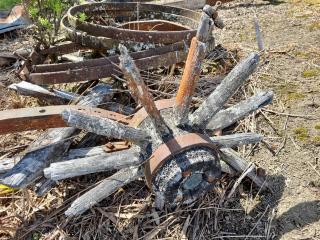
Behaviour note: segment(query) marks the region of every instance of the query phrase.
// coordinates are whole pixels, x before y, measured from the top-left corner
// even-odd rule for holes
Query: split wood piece
[[[131,167],[129,168],[125,168],[120,170],[116,173],[108,178],[104,180],[95,187],[87,192],[83,195],[76,199],[67,210],[65,213],[66,216],[71,217],[77,216],[89,209],[93,206],[109,196],[120,188],[137,179],[143,176],[143,172],[139,168],[135,167]]]
[[[191,120],[194,126],[200,128],[204,128],[208,123],[215,115],[222,108],[226,102],[255,70],[258,64],[259,60],[259,55],[255,53],[251,53],[248,57],[236,65],[231,71],[223,80],[221,83],[209,96],[191,116]]]
[[[72,160],[61,162],[52,163],[48,168],[44,169],[44,173],[45,177],[56,181],[73,177],[80,176],[92,173],[101,172],[105,171],[110,170],[120,169],[138,165],[142,163],[142,159],[137,148],[133,148],[129,150],[125,150],[118,152],[110,153],[91,157]]]
[[[157,132],[159,133],[161,137],[165,137],[170,134],[170,130],[164,121],[152,98],[152,96],[149,91],[143,80],[137,67],[130,56],[125,46],[119,44],[119,49],[121,54],[119,58],[120,58],[120,67],[128,81],[128,85],[131,93],[135,99],[137,101],[142,104],[148,115],[152,121],[155,127]]]
[[[274,95],[272,91],[266,92],[261,92],[229,108],[220,111],[211,119],[206,128],[209,130],[214,130],[223,129],[233,124],[239,120],[254,112],[259,109],[271,103]]]
[[[131,127],[109,119],[84,113],[77,110],[71,109],[67,109],[62,112],[62,117],[67,124],[74,127],[98,134],[99,135],[106,136],[112,138],[121,139],[133,142],[139,144],[144,143],[150,138],[146,132],[142,130]]]
[[[0,183],[15,188],[21,188],[29,185],[40,176],[43,174],[43,169],[51,162],[59,161],[70,145],[72,140],[71,137],[79,131],[75,128],[61,128],[57,129],[52,129],[47,131],[43,134],[27,148],[28,153],[23,156],[22,158],[11,170],[0,177]],[[77,105],[97,106],[105,101],[109,101],[112,96],[112,92],[110,92],[110,86],[105,84],[99,84],[92,89],[87,96],[84,97]]]
[[[53,188],[56,186],[57,182],[50,179],[44,178],[46,177],[41,177],[41,179],[37,182],[33,188],[34,191],[38,197],[42,197],[43,196]]]
[[[229,148],[222,148],[221,151],[222,159],[229,165],[236,170],[236,171],[241,172],[245,171],[250,163],[246,162],[243,158],[239,157],[237,152]],[[257,173],[256,168],[255,170],[248,173],[247,176],[248,177],[259,187],[263,190],[265,190],[269,187],[266,181],[263,176],[261,176],[257,175]]]
[[[211,20],[209,16],[205,13],[203,13],[200,22],[196,36],[192,39],[188,55],[182,77],[176,97],[174,110],[175,116],[175,120],[176,124],[182,126],[187,124],[189,119],[188,120],[189,109],[192,98],[196,84],[199,78],[201,70],[201,64],[205,56],[206,50],[206,42],[208,38],[210,32],[211,26]]]
[[[237,134],[228,135],[222,136],[212,137],[210,138],[213,143],[219,147],[224,148],[230,148],[243,145],[250,144],[258,143],[258,142],[262,141],[263,137],[262,135],[253,133],[239,133]]]

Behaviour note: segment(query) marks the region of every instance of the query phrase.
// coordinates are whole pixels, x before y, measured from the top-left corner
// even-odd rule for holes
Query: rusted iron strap
[[[201,147],[201,146],[209,148],[216,150],[216,147],[207,136],[201,134],[195,133],[190,133],[178,136],[159,146],[154,152],[150,158],[145,165],[145,174],[148,187],[152,186],[152,180],[154,176],[158,169],[166,163],[166,162],[177,154],[194,147]]]
[[[129,123],[128,117],[124,115],[109,111],[98,108],[93,108],[81,106],[69,105],[61,105],[57,106],[36,107],[32,108],[25,108],[9,110],[5,110],[0,112],[0,134],[4,134],[22,131],[44,129],[50,128],[67,127],[67,126],[61,117],[62,110],[63,111],[70,108],[75,110],[84,112],[89,115],[92,115],[111,119],[125,124]]]
[[[119,40],[139,42],[146,42],[168,44],[184,40],[190,40],[196,33],[195,29],[200,18],[200,14],[194,11],[181,8],[152,4],[136,3],[89,3],[70,8],[67,14],[69,23],[77,30],[83,31],[90,35],[104,37]],[[113,15],[116,19],[120,17],[122,12],[131,12],[132,18],[136,18],[139,12],[139,17],[143,18],[146,13],[151,13],[156,19],[176,21],[182,25],[187,25],[193,28],[189,30],[167,31],[145,31],[121,29],[113,26],[104,26],[85,21],[81,21],[78,17],[78,13],[84,13],[90,16],[94,15],[103,14]]]
[[[143,121],[148,117],[148,115],[144,108],[141,108],[140,110],[135,113],[133,117],[130,121],[129,125],[134,127],[138,127],[141,123]],[[156,108],[160,111],[165,109],[172,108],[174,104],[174,100],[173,98],[171,99],[164,99],[156,101],[155,102]]]
[[[108,153],[119,151],[125,150],[130,148],[130,143],[126,141],[121,141],[119,142],[108,142],[108,143],[104,145],[104,151]]]
[[[36,84],[54,84],[76,82],[91,80],[102,78],[109,77],[113,75],[122,75],[121,71],[115,64],[111,63],[103,66],[100,66],[77,69],[63,71],[43,73],[34,73],[30,74],[30,81]],[[183,50],[182,50],[149,57],[134,60],[135,63],[140,70],[144,70],[156,68],[162,66],[168,66],[172,65],[176,63],[182,62],[186,59],[187,53]]]
[[[60,55],[66,54],[77,51],[78,50],[83,49],[84,47],[76,43],[72,42],[65,42],[54,46],[52,46],[46,49],[40,50],[40,54],[45,55],[51,54]]]
[[[78,69],[88,67],[94,67],[99,66],[108,65],[112,63],[119,64],[119,56],[117,55],[115,56],[107,57],[95,59],[85,60],[80,62],[74,63],[63,63],[51,64],[47,64],[33,65],[33,69],[35,73],[52,72],[70,70],[74,69]],[[172,44],[153,49],[136,52],[131,53],[130,55],[134,60],[144,58],[150,57],[167,53],[169,52],[185,50],[185,43],[181,42]]]
[[[144,31],[181,31],[186,30],[191,28],[180,24],[164,20],[149,20],[145,21],[141,20],[142,21],[137,21],[127,22],[123,24],[120,25],[119,28],[126,29]]]

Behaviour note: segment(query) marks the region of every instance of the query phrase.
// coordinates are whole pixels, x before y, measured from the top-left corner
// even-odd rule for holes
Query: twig
[[[320,117],[318,117],[310,115],[303,115],[295,114],[285,113],[279,112],[272,110],[268,110],[270,109],[263,108],[262,110],[266,112],[272,113],[278,115],[293,117],[302,118],[310,120],[316,120],[320,118]]]
[[[227,199],[230,199],[231,197],[234,193],[236,189],[239,185],[243,179],[243,178],[247,176],[247,174],[253,170],[255,166],[253,165],[255,164],[250,163],[247,168],[241,175],[237,180],[233,186],[227,197]]]

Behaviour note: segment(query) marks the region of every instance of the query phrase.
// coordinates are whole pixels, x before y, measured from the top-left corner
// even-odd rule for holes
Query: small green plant
[[[9,10],[17,4],[22,2],[21,1],[21,0],[0,0],[0,10]]]
[[[67,10],[72,4],[74,0],[22,0],[25,7],[29,15],[35,26],[34,32],[33,34],[35,39],[37,39],[42,46],[46,48],[57,43],[59,36],[60,22],[63,16]]]
[[[317,130],[320,130],[320,122],[318,124],[317,122],[314,128]]]
[[[303,71],[302,76],[305,78],[309,78],[314,77],[320,75],[320,68],[313,68],[315,69],[311,69]]]
[[[301,126],[299,127],[295,129],[294,128],[294,133],[296,137],[298,140],[303,142],[307,140],[309,137],[309,133],[307,128],[303,126]]]
[[[85,22],[87,19],[87,15],[86,14],[82,12],[83,13],[79,13],[78,15],[78,19],[79,17],[80,22]]]

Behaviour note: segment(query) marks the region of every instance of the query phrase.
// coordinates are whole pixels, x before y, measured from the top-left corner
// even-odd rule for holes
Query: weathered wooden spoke
[[[128,85],[131,92],[135,99],[139,101],[145,109],[153,123],[157,132],[159,132],[161,137],[166,137],[170,134],[170,130],[166,125],[161,115],[159,110],[157,109],[155,104],[149,91],[147,86],[145,84],[142,79],[139,71],[132,59],[128,53],[128,51],[125,46],[121,45],[119,47],[121,54],[119,58],[120,60],[120,67],[124,73],[129,83]]]
[[[53,163],[48,168],[44,169],[44,176],[53,180],[60,180],[77,176],[79,176],[97,172],[101,172],[109,170],[120,169],[132,166],[142,164],[142,159],[137,148],[133,148],[129,150],[125,150],[118,152],[110,153],[106,155],[100,155],[83,158]]]
[[[80,197],[75,200],[67,210],[65,214],[70,217],[76,216],[81,214],[93,206],[109,196],[120,188],[129,183],[143,176],[142,170],[134,166],[129,168],[125,168],[120,170],[116,173],[108,178],[104,180],[95,187],[84,194]]]
[[[259,59],[259,55],[255,53],[251,53],[248,57],[235,66],[227,76],[223,80],[221,83],[209,96],[191,116],[191,120],[193,125],[200,128],[204,128],[216,113],[221,109],[226,102],[244,82],[254,71],[256,69]]]
[[[145,131],[134,128],[109,119],[96,116],[89,115],[76,110],[70,109],[66,109],[62,114],[62,118],[66,121],[69,126],[71,126],[101,135],[106,136],[110,138],[122,139],[134,142],[138,144],[143,142],[148,141],[149,137]]]
[[[267,92],[261,92],[235,105],[224,110],[219,111],[210,121],[206,127],[208,129],[212,130],[223,129],[233,124],[239,120],[243,119],[243,118],[261,108],[271,103],[273,98],[273,94],[272,90]]]

